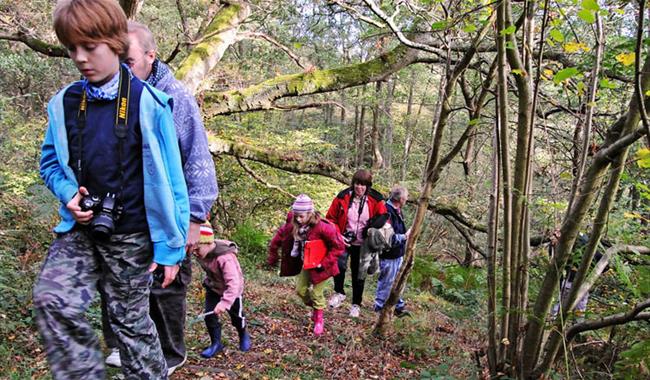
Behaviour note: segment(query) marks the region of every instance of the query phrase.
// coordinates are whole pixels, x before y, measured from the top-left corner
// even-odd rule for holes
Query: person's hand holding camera
[[[80,186],[77,193],[74,196],[66,205],[67,208],[71,213],[76,222],[82,224],[88,224],[91,220],[93,216],[93,210],[82,211],[79,203],[83,197],[89,194],[88,190],[84,187]]]
[[[346,231],[342,234],[343,240],[343,241],[346,247],[349,247],[354,240],[356,236],[356,234],[352,231]]]

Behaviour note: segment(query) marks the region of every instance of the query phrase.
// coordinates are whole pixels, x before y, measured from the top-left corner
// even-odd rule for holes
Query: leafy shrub
[[[650,368],[650,339],[635,343],[627,350],[620,354],[621,359],[615,363],[616,370],[615,373],[617,379],[639,379],[647,376]]]
[[[440,265],[430,256],[416,256],[414,262],[413,268],[409,278],[410,284],[416,288],[423,290],[431,290],[439,288],[443,286],[442,282],[445,277],[444,272]]]
[[[270,237],[269,235],[255,226],[250,220],[247,220],[237,226],[234,232],[231,234],[230,239],[239,245],[239,260],[243,267],[244,266],[251,269],[260,263],[264,262],[264,258],[266,257],[267,247]]]
[[[457,265],[444,266],[434,261],[432,257],[425,256],[421,257],[416,256],[414,266],[410,278],[411,285],[421,290],[427,290],[437,295],[450,302],[466,306],[478,306],[480,297],[482,293],[480,289],[484,281],[484,272],[479,268],[468,268]]]

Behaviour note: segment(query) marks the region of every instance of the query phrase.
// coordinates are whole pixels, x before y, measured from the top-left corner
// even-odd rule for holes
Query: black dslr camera
[[[356,237],[356,233],[353,231],[345,231],[342,236],[343,236],[343,239],[346,244],[350,244],[354,241]]]
[[[107,240],[111,236],[115,229],[115,223],[120,217],[122,213],[122,205],[119,204],[115,194],[108,192],[104,198],[94,195],[87,195],[82,198],[80,202],[80,207],[82,211],[93,211],[94,215],[89,225],[91,235],[98,240]]]

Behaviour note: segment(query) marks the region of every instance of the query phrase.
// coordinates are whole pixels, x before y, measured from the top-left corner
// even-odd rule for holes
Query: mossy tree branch
[[[204,96],[204,111],[208,117],[219,115],[250,111],[274,109],[274,101],[282,98],[309,95],[334,91],[382,80],[403,68],[424,59],[431,63],[431,57],[420,57],[420,51],[401,45],[396,48],[368,61],[336,68],[321,70],[314,70],[298,73],[278,76],[247,88],[220,92],[206,92]]]
[[[0,34],[0,40],[5,40],[21,42],[23,43],[33,50],[50,57],[68,57],[67,50],[63,46],[50,44],[40,39],[30,36],[26,32],[21,30],[11,34]]]
[[[191,93],[196,93],[203,82],[209,73],[221,59],[227,48],[237,40],[237,30],[241,22],[245,20],[250,14],[250,6],[244,2],[229,1],[216,13],[212,20],[206,28],[202,38],[198,41],[193,42],[196,44],[187,57],[181,64],[175,73],[176,78],[183,82],[187,87]]]
[[[242,159],[254,161],[285,171],[297,174],[306,174],[319,175],[333,179],[345,185],[349,185],[353,173],[339,168],[336,164],[324,161],[312,161],[306,160],[294,153],[282,153],[268,149],[253,146],[249,144],[218,138],[210,137],[210,151],[214,157],[223,154]],[[485,226],[471,220],[456,207],[447,204],[429,203],[428,211],[453,219],[459,224],[476,231],[485,233],[487,230]],[[410,191],[411,199],[417,199],[420,194],[416,191]],[[378,191],[386,193],[388,190],[375,185]]]

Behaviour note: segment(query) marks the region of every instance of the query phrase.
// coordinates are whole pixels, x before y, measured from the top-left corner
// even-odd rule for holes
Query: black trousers
[[[360,260],[360,246],[349,246],[344,254],[340,256],[338,260],[339,274],[334,277],[334,288],[337,293],[345,294],[344,287],[345,275],[347,267],[347,261],[349,255],[350,257],[350,262],[352,282],[352,303],[356,305],[361,305],[364,287],[365,283],[365,279],[358,279]]]
[[[154,279],[150,293],[150,315],[157,329],[162,350],[168,367],[176,366],[182,362],[186,355],[186,348],[184,338],[184,333],[187,307],[186,302],[187,289],[192,277],[192,268],[191,255],[187,255],[182,264],[176,279],[167,287],[163,289],[161,285],[164,278],[161,268],[154,273]],[[102,330],[106,344],[110,349],[118,347],[115,335],[111,329],[107,319],[106,306],[103,301],[105,297],[102,297]],[[99,288],[101,293],[102,286],[100,284]]]
[[[246,327],[246,320],[243,311],[243,296],[238,296],[228,311],[232,324],[237,330],[241,334]],[[212,311],[221,300],[221,296],[205,286],[206,295],[205,300],[205,312]],[[221,324],[217,315],[212,314],[205,317],[205,323],[208,331],[221,328]]]

